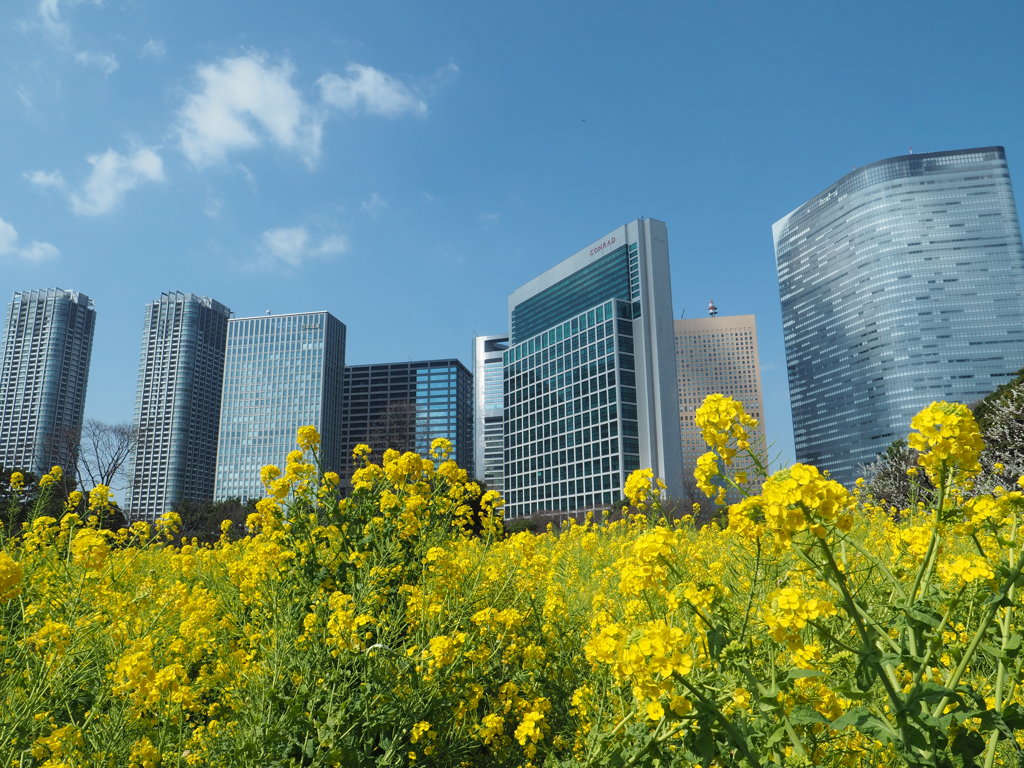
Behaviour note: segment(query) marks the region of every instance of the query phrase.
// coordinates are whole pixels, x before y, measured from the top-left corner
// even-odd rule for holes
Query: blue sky
[[[1019,2],[585,2],[213,2],[135,0],[4,0],[0,40],[0,299],[5,305],[13,291],[60,286],[93,296],[98,315],[86,415],[109,421],[131,420],[144,305],[166,290],[209,294],[241,315],[327,309],[347,324],[350,364],[457,356],[470,364],[472,335],[506,331],[507,296],[515,288],[614,228],[640,215],[662,219],[669,227],[676,315],[702,316],[711,297],[724,314],[757,314],[768,432],[783,458],[792,458],[792,433],[770,224],[855,167],[901,153],[1005,145],[1016,190],[1024,190],[1023,4]]]

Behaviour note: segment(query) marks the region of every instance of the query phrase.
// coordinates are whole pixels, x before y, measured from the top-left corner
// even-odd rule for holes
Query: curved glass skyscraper
[[[893,441],[907,436],[911,416],[933,400],[974,402],[1011,378],[1024,364],[1024,249],[1003,147],[989,147],[894,157],[855,170],[774,224],[773,229],[784,327],[797,459],[830,470],[835,478],[848,483],[857,476],[859,465],[870,461]]]

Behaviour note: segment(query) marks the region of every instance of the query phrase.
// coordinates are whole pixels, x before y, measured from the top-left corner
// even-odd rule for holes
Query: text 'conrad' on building
[[[514,291],[509,298],[510,347],[504,353],[504,488],[507,518],[608,508],[621,498],[625,479],[635,468],[650,468],[668,483],[671,495],[679,496],[681,464],[667,229],[662,221],[642,218],[615,229]]]

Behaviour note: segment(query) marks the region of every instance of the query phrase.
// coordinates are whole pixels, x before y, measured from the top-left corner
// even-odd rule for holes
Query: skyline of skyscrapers
[[[166,292],[146,306],[141,348],[134,418],[137,439],[126,506],[127,512],[132,519],[153,520],[182,502],[206,502],[213,498],[216,455],[228,320],[232,311],[210,298],[189,293]]]
[[[95,322],[95,308],[92,300],[84,293],[56,288],[15,292],[8,307],[0,366],[0,467],[25,469],[38,475],[59,464],[73,474],[83,418]]]
[[[342,391],[345,361],[346,326],[327,311],[319,311],[229,319],[216,462],[214,500],[261,498],[265,491],[259,479],[260,467],[271,464],[280,466],[295,447],[296,432],[299,426],[314,425],[321,434],[320,459],[323,470],[337,470],[341,464]]]
[[[752,435],[751,445],[762,452],[766,446],[763,399],[755,315],[716,316],[678,319],[674,320],[677,377],[682,448],[684,484],[693,486],[693,474],[697,458],[708,450],[701,433],[695,422],[695,412],[709,394],[719,393],[741,401],[746,412],[758,420],[760,426]],[[741,458],[736,469],[746,468]]]
[[[662,221],[640,218],[612,231],[514,291],[509,297],[510,347],[504,354],[505,441],[504,488],[507,518],[611,507],[621,496],[625,479],[632,470],[648,466],[669,485],[670,495],[679,497],[682,470],[675,371],[667,229]]]
[[[773,224],[797,460],[830,470],[837,480],[848,483],[857,478],[858,466],[869,462],[895,440],[904,438],[911,418],[920,408],[935,400],[974,402],[1009,380],[1024,364],[1024,247],[1003,147],[987,147],[892,157],[851,172]]]
[[[503,356],[508,347],[509,339],[507,335],[478,336],[474,338],[473,356],[474,408],[474,464],[478,479],[484,482],[488,489],[501,492],[503,488],[504,441],[503,434],[504,414],[503,377]]]
[[[367,444],[374,450],[376,461],[389,447],[403,452],[413,451],[427,457],[433,438],[447,438],[452,444],[452,458],[473,475],[473,413],[472,374],[457,358],[409,362],[383,363],[346,366],[344,377],[341,449],[343,453],[342,472],[343,482],[347,484],[352,469],[351,452],[354,445]]]

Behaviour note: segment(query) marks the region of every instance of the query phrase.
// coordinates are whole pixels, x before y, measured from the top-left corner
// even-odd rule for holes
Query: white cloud
[[[59,171],[55,171],[47,172],[39,170],[30,172],[24,174],[24,176],[32,185],[41,190],[52,189],[63,190],[65,187],[64,179]]]
[[[199,66],[200,89],[188,96],[179,114],[178,132],[182,151],[193,165],[201,166],[223,161],[229,151],[257,148],[266,140],[297,154],[311,166],[319,155],[322,131],[323,115],[306,103],[302,96],[291,83],[295,68],[286,60],[276,65],[261,54],[254,53]]]
[[[427,103],[416,97],[412,90],[396,79],[372,67],[353,63],[347,66],[345,78],[333,73],[324,74],[318,81],[323,102],[342,111],[355,113],[361,111],[374,115],[395,118],[407,113],[422,116],[427,115]]]
[[[86,4],[96,6],[102,6],[104,0],[40,0],[37,9],[40,26],[48,38],[58,47],[73,54],[73,58],[79,65],[99,68],[108,76],[118,69],[118,59],[112,54],[107,52],[83,50],[75,50],[71,28],[64,16],[62,8]]]
[[[500,222],[501,216],[499,213],[491,212],[486,212],[478,214],[478,222],[486,229],[492,227]]]
[[[151,38],[141,47],[140,55],[144,58],[161,58],[167,54],[167,47],[165,43],[162,39],[155,39]]]
[[[87,156],[87,160],[92,166],[92,171],[80,192],[72,193],[70,197],[73,211],[77,214],[91,216],[110,213],[120,204],[125,194],[143,182],[159,182],[165,179],[162,160],[152,149],[144,147],[127,156],[110,149],[101,154]]]
[[[54,245],[45,242],[33,241],[28,245],[23,247],[19,243],[20,238],[16,230],[12,225],[0,218],[0,261],[11,259],[32,263],[41,263],[54,260],[59,255],[59,251]]]
[[[377,192],[373,192],[369,198],[360,203],[360,208],[366,213],[375,217],[379,215],[390,206]]]
[[[108,76],[117,70],[119,66],[119,62],[113,54],[101,52],[87,51],[82,50],[75,53],[74,58],[77,63],[82,66],[92,66],[101,69],[104,74]]]
[[[261,269],[271,269],[282,266],[296,268],[300,267],[306,262],[313,259],[321,259],[347,252],[350,247],[347,236],[335,233],[324,237],[315,243],[306,228],[302,226],[276,228],[264,231],[261,236],[261,255],[251,266]]]

